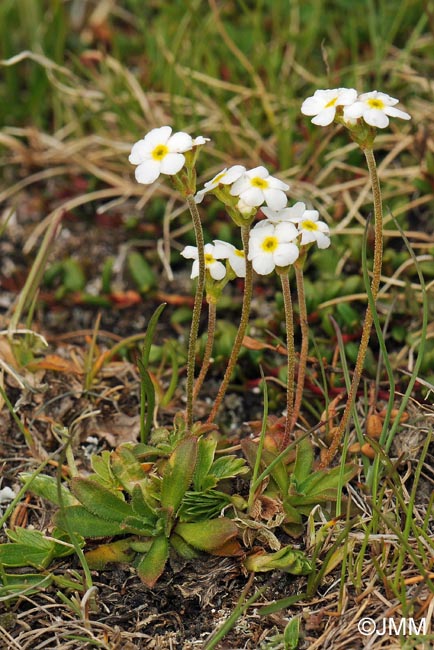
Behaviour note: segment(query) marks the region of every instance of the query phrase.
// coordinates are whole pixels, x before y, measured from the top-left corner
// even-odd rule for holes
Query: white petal
[[[281,243],[278,247],[274,253],[274,261],[276,265],[280,267],[284,267],[294,263],[298,259],[299,255],[299,249],[295,244],[291,243]]]
[[[198,251],[197,247],[189,245],[183,249],[180,254],[185,258],[188,259],[197,259],[198,257]]]
[[[171,136],[167,142],[167,146],[170,152],[181,153],[191,149],[193,145],[193,141],[190,135],[184,132],[177,132]]]
[[[246,264],[245,257],[235,254],[230,255],[229,260],[230,265],[238,277],[245,277],[246,273]]]
[[[322,232],[316,232],[316,237],[318,248],[323,249],[328,248],[330,245],[330,239],[327,235]]]
[[[253,207],[257,207],[261,205],[264,201],[264,192],[260,189],[255,187],[251,187],[243,191],[240,197],[248,206]]]
[[[195,201],[196,204],[200,204],[203,200],[204,197],[207,192],[207,189],[203,189],[199,191],[198,191],[194,197]]]
[[[286,217],[282,216],[284,214],[283,213],[288,211],[288,209],[277,211],[266,207],[262,207],[264,208],[261,208],[262,213],[272,222],[278,222],[282,221]]]
[[[210,254],[214,256],[214,248],[213,244],[210,243],[206,243],[204,247],[204,253],[206,254]]]
[[[162,159],[161,163],[161,173],[168,175],[172,175],[178,173],[183,166],[185,162],[185,158],[183,154],[177,153],[169,153]]]
[[[233,184],[230,190],[230,194],[233,196],[240,196],[241,193],[247,190],[251,186],[249,178],[243,173]]]
[[[285,207],[287,202],[287,198],[284,192],[278,189],[268,189],[263,191],[263,192],[267,205],[274,210],[279,210]]]
[[[290,186],[279,179],[271,176],[266,180],[268,180],[268,184],[269,188],[274,189],[279,189],[284,191],[288,190]]]
[[[138,183],[145,184],[151,184],[159,177],[160,173],[160,163],[151,159],[138,165],[135,170],[135,177]]]
[[[192,142],[193,146],[205,145],[206,143],[210,141],[210,138],[208,138],[201,136],[196,136],[198,137],[194,138]]]
[[[269,173],[267,169],[263,166],[259,166],[257,167],[252,169],[245,173],[249,178],[253,178],[258,177],[264,179],[269,177]]]
[[[162,127],[153,129],[145,136],[144,140],[147,147],[148,147],[151,152],[157,145],[166,144],[173,129],[169,126],[164,126]]]
[[[197,258],[196,260],[194,260],[192,267],[191,279],[193,279],[199,276],[199,262]]]
[[[265,237],[269,236],[273,236],[275,231],[275,224],[272,223],[266,220],[262,220],[257,223],[250,231],[250,239],[254,239],[258,238],[262,240]]]
[[[228,243],[221,240],[213,240],[214,248],[214,252],[213,254],[216,259],[227,259],[230,255],[235,249],[233,245]]]
[[[287,242],[295,240],[298,236],[299,233],[295,225],[291,222],[281,222],[276,226],[275,231],[275,235],[279,240],[279,242]]]
[[[129,158],[130,163],[135,165],[139,164],[150,157],[150,150],[146,145],[143,139],[134,144],[131,151]]]
[[[224,278],[226,274],[226,267],[220,262],[217,261],[213,263],[208,265],[207,264],[207,268],[210,273],[211,277],[216,280],[220,280]]]
[[[335,106],[324,109],[315,116],[311,121],[314,125],[327,126],[332,123],[335,117],[336,111]]]
[[[339,95],[337,100],[336,105],[340,105],[344,106],[349,105],[356,101],[357,97],[357,92],[354,88],[349,89],[345,89],[341,88],[343,89],[339,89]]]
[[[316,115],[322,110],[324,106],[324,102],[319,100],[318,97],[313,96],[306,99],[303,103],[301,107],[301,112],[305,115],[309,116]]]
[[[366,107],[362,101],[358,101],[353,104],[349,106],[344,107],[344,119],[356,119],[361,117]]]
[[[364,121],[368,124],[372,126],[380,128],[384,128],[388,126],[389,120],[386,114],[382,110],[376,109],[369,109],[363,112],[363,117]]]
[[[302,232],[301,241],[301,245],[304,246],[311,243],[315,242],[317,240],[316,233],[312,231],[304,230]]]
[[[394,117],[396,117],[407,120],[411,119],[411,115],[403,111],[392,106],[387,106],[384,112],[388,115]]]
[[[272,272],[275,268],[275,264],[273,259],[273,255],[268,253],[263,253],[262,255],[258,255],[252,260],[252,264],[253,268],[258,274],[262,275],[266,275]]]
[[[237,180],[246,172],[246,168],[241,165],[234,165],[227,169],[222,182],[224,184],[232,184]]]

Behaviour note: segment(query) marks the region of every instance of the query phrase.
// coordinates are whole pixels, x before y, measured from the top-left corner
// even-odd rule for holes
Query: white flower
[[[230,243],[220,240],[214,240],[215,249],[221,260],[222,259],[228,259],[230,266],[238,277],[245,277],[246,271],[246,264],[244,251],[238,249]]]
[[[246,170],[244,166],[240,165],[234,165],[229,168],[225,168],[210,180],[204,184],[204,188],[195,195],[195,203],[201,203],[205,194],[216,188],[220,184],[225,185],[229,185],[235,182]]]
[[[357,98],[357,92],[355,89],[339,88],[338,89],[316,90],[313,96],[306,99],[302,104],[301,111],[304,115],[310,116],[314,116],[311,122],[317,125],[326,126],[332,123],[335,117],[337,106],[348,106],[354,103]]]
[[[267,218],[267,220],[273,223],[277,223],[291,221],[295,218],[300,217],[305,213],[306,207],[303,202],[297,202],[291,207],[287,207],[277,211],[265,207],[261,208],[262,211]]]
[[[226,274],[226,266],[217,260],[221,259],[225,259],[215,245],[210,244],[206,244],[204,248],[205,266],[214,280],[222,280]],[[199,276],[199,268],[198,251],[197,247],[191,246],[186,246],[180,254],[187,259],[193,259],[192,272],[190,277],[193,279]]]
[[[250,232],[248,259],[252,261],[253,268],[259,275],[266,275],[272,272],[276,266],[281,267],[285,267],[295,262],[299,255],[299,250],[297,246],[293,241],[298,234],[297,229],[291,224],[287,222],[283,222],[276,224],[266,221],[261,221]]]
[[[171,135],[172,129],[169,125],[151,130],[142,140],[140,140],[133,145],[129,158],[129,162],[137,166],[135,173],[136,181],[143,184],[149,184],[155,181],[161,173],[168,175],[173,175],[179,172],[185,162],[184,152],[192,149],[193,143],[191,136],[184,132],[178,132]]]
[[[344,119],[352,120],[362,117],[366,123],[374,127],[383,128],[387,127],[389,123],[389,116],[408,120],[412,118],[409,114],[394,107],[400,101],[384,93],[376,91],[372,91],[359,96],[356,102],[351,105],[344,108]]]
[[[316,241],[319,248],[324,249],[330,246],[329,228],[326,223],[318,220],[320,214],[315,210],[304,210],[303,215],[292,218],[293,223],[297,223],[299,231],[301,234],[300,244],[303,246],[312,243]]]
[[[280,180],[269,175],[268,171],[264,166],[260,166],[246,172],[237,180],[233,184],[230,191],[231,195],[238,196],[247,206],[254,207],[258,207],[266,202],[268,206],[274,210],[279,210],[283,208],[287,202],[287,198],[284,192],[289,189],[288,185]]]

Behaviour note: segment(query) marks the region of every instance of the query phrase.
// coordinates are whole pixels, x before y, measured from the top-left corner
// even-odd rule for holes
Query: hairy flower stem
[[[252,293],[253,279],[252,263],[248,260],[249,246],[249,239],[250,225],[241,226],[241,234],[246,263],[246,270],[242,308],[239,327],[237,333],[227,367],[213,407],[207,421],[209,423],[213,422],[224,397],[235,366],[248,325]]]
[[[187,396],[186,417],[187,429],[191,428],[193,421],[194,379],[196,343],[198,335],[201,309],[202,305],[205,282],[205,272],[204,241],[202,227],[198,210],[193,195],[186,195],[186,201],[192,218],[198,252],[199,272],[196,288],[189,339],[187,359]]]
[[[211,299],[208,303],[208,324],[206,345],[202,362],[202,367],[194,385],[193,400],[197,398],[210,365],[214,341],[216,322],[216,302]]]
[[[287,403],[286,405],[287,411],[284,436],[280,448],[284,449],[288,446],[291,429],[291,425],[293,420],[294,398],[295,359],[294,326],[293,310],[288,271],[283,272],[279,272],[282,288],[284,303],[287,349]]]
[[[297,384],[294,403],[294,407],[290,429],[293,429],[299,417],[304,388],[307,360],[309,336],[308,321],[304,286],[303,265],[296,262],[294,265],[296,278],[299,312],[301,335],[301,343],[297,381]]]
[[[340,423],[335,432],[330,446],[322,458],[320,467],[327,467],[332,460],[338,448],[349,420],[356,396],[362,373],[369,342],[373,319],[372,312],[368,304],[366,312],[358,353],[352,380],[345,408]],[[375,227],[374,232],[374,248],[373,271],[371,283],[372,299],[376,300],[379,289],[383,254],[383,217],[381,192],[374,155],[372,148],[362,148],[367,162],[373,195]]]

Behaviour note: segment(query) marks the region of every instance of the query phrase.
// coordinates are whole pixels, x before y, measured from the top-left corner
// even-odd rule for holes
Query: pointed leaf
[[[305,575],[312,572],[312,564],[306,557],[303,552],[292,548],[291,546],[287,546],[274,553],[265,553],[261,552],[248,556],[244,562],[244,566],[248,571],[259,572],[271,571],[276,569],[296,575]]]
[[[345,484],[357,473],[358,468],[351,464],[346,464],[341,478],[341,467],[335,467],[331,469],[319,470],[308,477],[303,483],[298,486],[300,495],[304,495],[310,497],[319,497],[323,500],[333,499],[336,498],[336,491],[337,487],[341,482]],[[293,503],[295,502],[291,499]]]
[[[238,529],[235,523],[229,519],[224,517],[206,521],[190,523],[178,523],[175,529],[175,533],[182,537],[188,543],[194,547],[204,551],[211,551],[223,546],[229,540],[237,535]]]
[[[311,442],[307,438],[303,438],[298,442],[296,450],[296,459],[293,473],[293,477],[298,485],[311,475],[314,458],[314,451]]]
[[[107,537],[126,533],[118,522],[110,521],[103,519],[92,514],[82,506],[69,506],[56,513],[54,520],[55,524],[64,531],[68,532],[68,527],[65,522],[66,518],[71,529],[77,534],[85,538],[90,538]]]
[[[204,489],[215,486],[216,480],[213,485],[204,485],[204,481],[208,474],[214,459],[215,450],[217,445],[217,440],[210,438],[200,438],[198,442],[198,449],[196,466],[194,471],[193,482],[194,490],[198,492]]]
[[[161,505],[170,511],[176,512],[190,484],[195,466],[197,454],[197,438],[192,436],[184,439],[177,446],[167,462],[162,482],[161,491]]]
[[[153,587],[163,572],[169,555],[169,544],[168,539],[164,536],[158,536],[153,542],[148,552],[140,561],[137,567],[137,571],[140,578],[148,587]]]
[[[146,478],[146,473],[134,454],[128,447],[121,447],[112,453],[111,463],[113,473],[124,489],[131,493],[135,485]]]
[[[99,570],[105,569],[106,565],[110,563],[130,563],[135,553],[131,548],[129,539],[125,539],[107,544],[103,544],[85,553],[85,556],[90,569]]]
[[[44,474],[40,474],[34,477],[29,488],[29,491],[57,505],[61,505],[59,498],[58,480],[54,477]],[[63,483],[60,486],[61,500],[63,505],[72,505],[78,502],[76,500]],[[25,482],[33,475],[30,473],[24,472],[19,475],[21,480]]]
[[[90,479],[77,477],[73,479],[71,484],[73,493],[84,507],[91,513],[105,520],[116,522],[121,522],[127,517],[133,514],[132,506],[116,496],[108,489]]]

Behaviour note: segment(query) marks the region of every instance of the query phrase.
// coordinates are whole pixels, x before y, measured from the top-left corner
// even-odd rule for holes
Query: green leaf
[[[217,444],[217,440],[210,438],[205,438],[203,437],[199,439],[198,444],[197,461],[193,476],[193,484],[195,491],[199,492],[200,491],[216,485],[216,481],[213,481],[213,485],[204,484],[205,479],[207,476],[214,460],[215,451]]]
[[[47,548],[43,549],[37,547],[33,548],[25,544],[17,543],[6,543],[0,545],[0,564],[11,567],[32,566],[38,569],[45,569],[50,563],[54,556],[54,543]]]
[[[347,464],[341,477],[341,467],[335,467],[331,469],[321,470],[316,472],[310,476],[302,483],[298,487],[299,494],[309,498],[310,500],[303,499],[303,503],[318,503],[322,501],[336,499],[336,492],[337,488],[340,483],[347,483],[357,473],[358,469],[352,464]],[[291,503],[297,504],[299,495],[295,495],[295,499],[291,497]]]
[[[76,477],[72,480],[71,486],[73,493],[84,507],[91,513],[102,519],[114,522],[121,522],[127,517],[133,514],[132,506],[127,503],[107,489],[91,479]]]
[[[314,457],[314,453],[312,445],[308,438],[304,438],[299,441],[296,450],[296,459],[293,473],[293,477],[298,485],[310,476],[312,472]]]
[[[146,488],[148,487],[152,489],[152,485],[141,484],[143,485],[135,485],[132,492],[132,498],[131,502],[132,508],[135,514],[141,518],[151,520],[156,518],[156,512],[147,501],[154,502],[153,494],[148,494],[148,501],[145,497]]]
[[[212,465],[209,473],[214,476],[217,477],[218,481],[225,479],[232,478],[238,475],[247,473],[249,469],[246,465],[245,460],[234,455],[230,455],[226,456],[223,456],[217,459]]]
[[[114,475],[122,486],[127,492],[132,493],[134,486],[141,481],[146,480],[147,475],[142,466],[132,451],[127,447],[122,446],[112,453],[111,458],[111,462],[112,470]]]
[[[54,477],[43,474],[39,474],[33,478],[29,491],[55,504],[60,506],[58,484],[58,480]],[[62,505],[73,505],[77,502],[75,498],[62,483],[60,486]],[[23,483],[32,478],[32,473],[24,472],[19,475],[20,479]]]
[[[229,540],[237,536],[238,529],[235,523],[227,518],[223,517],[206,521],[190,523],[178,523],[174,530],[174,532],[183,538],[187,543],[196,548],[203,551],[212,551],[221,547]]]
[[[105,450],[98,454],[93,454],[91,457],[91,466],[98,477],[101,484],[110,489],[118,487],[118,484],[113,474],[111,467],[111,452]]]
[[[157,522],[154,517],[152,520],[148,520],[141,518],[130,516],[125,519],[119,526],[124,530],[137,535],[154,537],[156,534],[156,524]]]
[[[28,595],[36,593],[41,590],[47,588],[53,581],[53,576],[50,574],[46,575],[34,574],[7,574],[2,571],[2,584],[0,584],[0,596],[3,600],[9,597],[19,596],[24,593]]]
[[[174,450],[167,462],[165,469],[161,487],[161,506],[171,512],[176,512],[183,498],[186,491],[190,485],[195,466],[197,454],[197,437],[191,436],[181,441]]]
[[[288,489],[289,479],[287,469],[283,461],[277,463],[271,471],[270,474],[274,481],[280,489],[282,495],[286,494]],[[254,468],[257,452],[258,454],[258,445],[250,440],[242,440],[241,445],[243,452],[245,455],[250,466]],[[278,455],[266,449],[263,448],[261,458],[261,469],[265,470]]]
[[[259,572],[265,572],[277,569],[295,575],[305,575],[312,572],[312,564],[306,557],[303,552],[292,548],[291,546],[287,546],[274,553],[258,553],[248,556],[244,562],[244,566],[248,571]]]
[[[130,563],[134,556],[134,552],[131,548],[129,539],[123,539],[107,544],[103,544],[85,553],[85,556],[90,569],[99,570],[105,569],[106,565],[110,563]]]
[[[55,514],[54,519],[55,524],[64,531],[68,532],[68,527],[64,520],[67,520],[70,528],[77,534],[85,538],[92,538],[107,537],[126,533],[125,530],[122,529],[119,522],[112,521],[108,521],[90,513],[87,509],[82,506],[69,506],[60,511]]]
[[[195,549],[189,544],[179,536],[175,533],[172,533],[170,537],[170,543],[171,545],[179,555],[185,559],[194,559],[200,556],[200,552]]]
[[[197,521],[208,520],[219,516],[225,506],[232,503],[231,497],[225,493],[214,490],[209,490],[204,492],[187,491],[184,496],[182,503],[178,512],[178,516],[181,521]]]
[[[146,293],[156,285],[156,279],[153,271],[149,264],[141,254],[136,251],[132,251],[128,254],[127,261],[130,273],[138,289],[142,293]]]
[[[156,538],[153,542],[148,552],[140,561],[137,567],[137,571],[140,578],[148,587],[153,587],[163,572],[169,555],[169,543],[167,538],[163,535]]]

